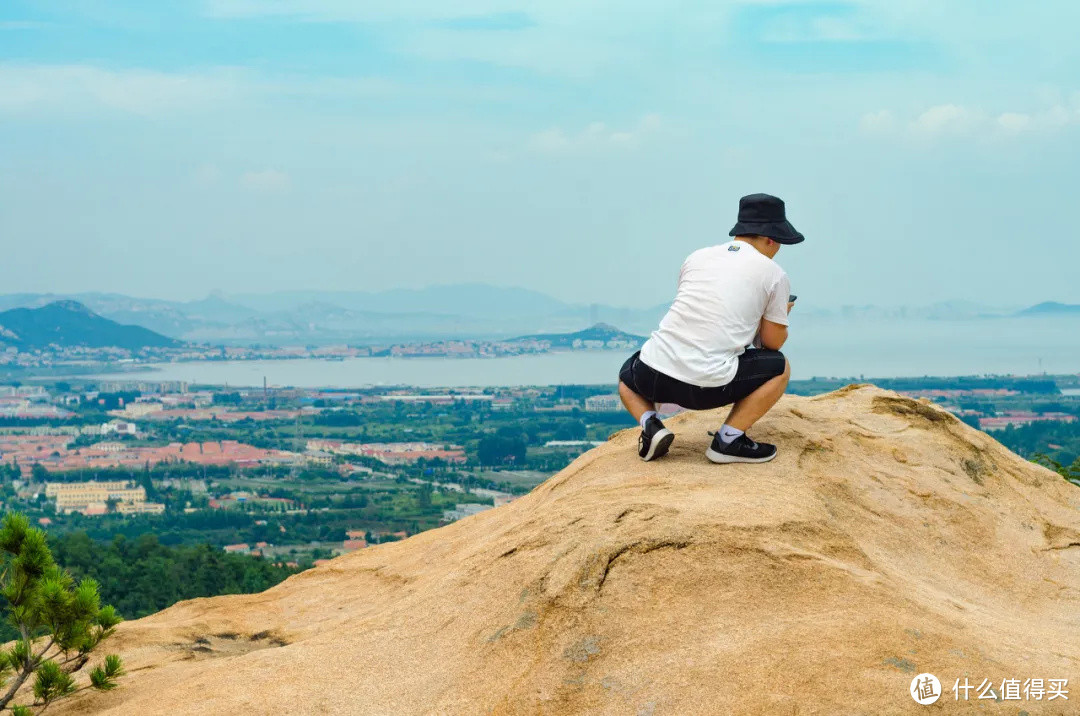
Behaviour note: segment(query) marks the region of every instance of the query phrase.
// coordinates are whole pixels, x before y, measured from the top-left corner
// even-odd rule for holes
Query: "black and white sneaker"
[[[726,444],[722,442],[719,433],[715,433],[710,447],[706,452],[707,458],[714,463],[761,463],[770,461],[777,455],[777,449],[774,445],[765,443],[756,443],[744,434]]]
[[[644,428],[639,437],[639,455],[643,461],[649,461],[659,458],[666,454],[675,436],[670,430],[666,429],[661,421],[654,415],[647,420]]]

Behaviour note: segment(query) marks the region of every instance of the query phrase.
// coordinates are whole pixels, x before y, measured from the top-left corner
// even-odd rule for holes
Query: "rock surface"
[[[811,398],[787,397],[752,433],[781,447],[778,459],[766,465],[715,466],[702,456],[721,413],[685,414],[668,422],[678,436],[668,457],[646,465],[636,457],[636,431],[622,431],[520,500],[409,539],[350,554],[298,575],[263,594],[192,600],[122,626],[105,649],[121,653],[130,672],[113,693],[82,692],[50,709],[52,713],[177,714],[333,713],[338,714],[884,714],[988,710],[1000,714],[1078,713],[1080,679],[1069,701],[953,701],[953,680],[1019,678],[1080,678],[1080,489],[1026,461],[937,408],[865,386]],[[918,706],[908,693],[910,681],[919,672],[935,673],[947,691],[937,705]]]

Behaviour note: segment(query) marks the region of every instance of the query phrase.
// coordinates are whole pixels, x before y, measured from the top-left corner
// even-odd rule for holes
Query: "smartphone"
[[[797,295],[791,294],[790,296],[789,294],[788,302],[791,303],[795,302],[797,298]]]

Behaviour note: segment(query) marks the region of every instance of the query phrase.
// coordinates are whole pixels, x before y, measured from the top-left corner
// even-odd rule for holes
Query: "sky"
[[[682,259],[696,248],[726,241],[742,194],[765,191],[786,199],[789,218],[808,240],[777,255],[803,305],[919,305],[952,299],[1011,306],[1050,300],[1080,303],[1080,240],[1075,195],[1080,179],[1080,4],[1068,1],[915,0],[684,2],[677,0],[393,0],[1,0],[0,5],[0,238],[3,293],[105,291],[190,301],[210,293],[310,289],[371,291],[471,281],[532,288],[572,302],[651,306],[671,299]]]

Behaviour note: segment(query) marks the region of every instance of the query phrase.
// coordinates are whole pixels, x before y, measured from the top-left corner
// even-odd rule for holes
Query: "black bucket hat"
[[[784,202],[776,196],[759,193],[745,196],[740,199],[739,206],[738,221],[728,235],[732,236],[755,235],[768,237],[779,243],[789,245],[801,243],[805,237],[794,228],[786,218]]]

